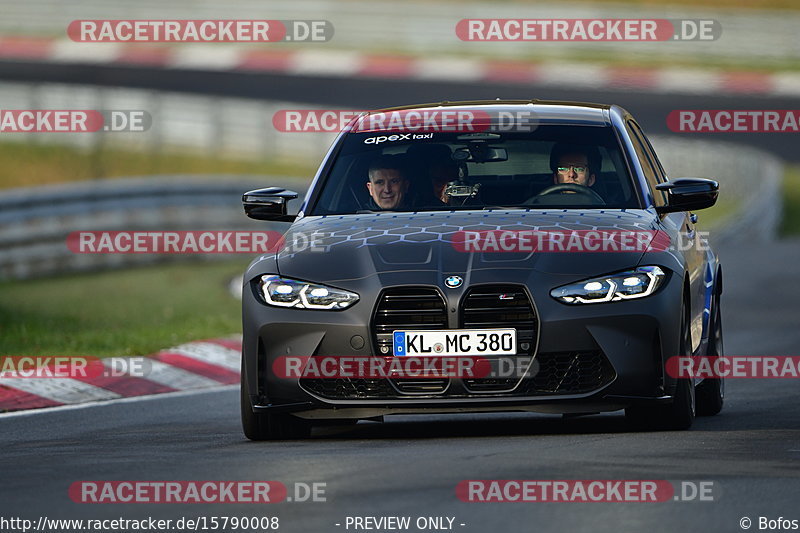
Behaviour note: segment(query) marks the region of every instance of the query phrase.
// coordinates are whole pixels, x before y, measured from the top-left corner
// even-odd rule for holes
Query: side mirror
[[[298,193],[277,187],[270,187],[249,191],[243,194],[242,199],[245,213],[248,217],[259,220],[290,222],[295,221],[296,215],[288,215],[287,212],[288,201],[298,197]]]
[[[667,205],[656,208],[659,213],[663,213],[698,210],[713,206],[718,198],[719,190],[718,182],[710,179],[700,178],[676,178],[676,179],[656,185],[656,190],[667,191]]]

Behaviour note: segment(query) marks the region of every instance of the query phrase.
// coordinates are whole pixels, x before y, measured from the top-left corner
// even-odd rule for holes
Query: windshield
[[[473,133],[443,132],[415,133],[368,132],[348,134],[328,174],[322,182],[322,190],[309,215],[319,215],[390,211],[414,211],[503,208],[604,208],[639,208],[639,202],[612,127],[573,125],[540,125],[532,132],[495,132]]]

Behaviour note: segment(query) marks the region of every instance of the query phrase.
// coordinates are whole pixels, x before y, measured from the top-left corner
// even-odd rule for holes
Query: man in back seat
[[[458,165],[451,157],[452,150],[445,144],[419,144],[410,146],[406,153],[412,163],[415,174],[412,178],[412,188],[417,205],[424,206],[438,206],[448,203],[449,199],[445,191],[448,182],[459,180],[459,170]]]

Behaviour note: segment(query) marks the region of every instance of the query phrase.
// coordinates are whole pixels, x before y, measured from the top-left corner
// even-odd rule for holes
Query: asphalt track
[[[179,395],[11,416],[0,415],[0,476],[0,515],[30,518],[114,518],[202,516],[279,516],[282,531],[345,532],[345,516],[454,516],[456,532],[633,531],[742,531],[738,521],[747,515],[757,531],[759,517],[800,519],[800,388],[795,380],[728,380],[726,408],[718,417],[699,418],[689,432],[629,433],[620,413],[571,419],[529,414],[469,415],[388,418],[384,424],[363,422],[352,428],[326,428],[305,442],[251,443],[243,438],[239,427],[238,391],[234,388],[189,395]],[[731,355],[800,355],[800,330],[797,326],[800,287],[795,278],[800,258],[800,241],[766,243],[737,242],[720,249],[725,271],[724,320],[726,352]],[[616,503],[465,503],[455,498],[455,486],[464,479],[648,479],[714,481],[714,502]],[[69,499],[67,489],[76,480],[278,480],[290,487],[296,482],[325,482],[327,502],[284,502],[271,505],[78,504]],[[430,86],[341,80],[323,85],[322,80],[261,76],[249,87],[230,81],[237,94],[304,101],[320,105],[374,107],[401,102],[495,96],[521,97],[519,88],[435,84]],[[668,109],[687,107],[796,108],[797,102],[740,97],[732,99],[532,89],[539,97],[619,102],[637,115],[650,132],[657,133]],[[796,136],[774,136],[770,148],[797,161]],[[765,147],[766,136],[741,136]],[[222,93],[222,82],[204,85]],[[107,83],[121,81],[109,73]]]

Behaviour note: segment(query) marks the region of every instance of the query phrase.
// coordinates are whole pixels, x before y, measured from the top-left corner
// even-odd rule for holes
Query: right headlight
[[[555,288],[550,291],[551,296],[562,303],[571,304],[586,304],[625,300],[646,297],[653,293],[661,284],[667,275],[659,266],[642,266],[635,269],[589,279]]]
[[[353,292],[317,284],[280,277],[276,275],[263,275],[260,280],[259,287],[265,301],[269,305],[278,307],[329,310],[339,310],[349,307],[359,300],[359,295]]]

